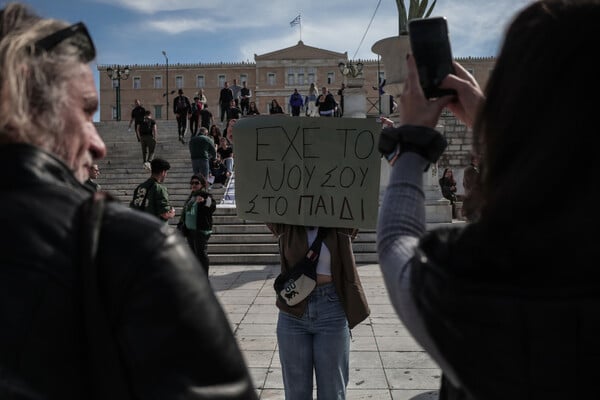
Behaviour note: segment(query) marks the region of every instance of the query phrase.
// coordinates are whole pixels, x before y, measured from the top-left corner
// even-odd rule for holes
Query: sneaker
[[[144,164],[144,168],[148,170],[152,169],[151,168],[151,166],[150,162],[145,162]]]

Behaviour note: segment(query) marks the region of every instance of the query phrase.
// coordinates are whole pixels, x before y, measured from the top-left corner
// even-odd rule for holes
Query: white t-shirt
[[[326,275],[331,276],[331,255],[329,250],[323,241],[321,247],[320,254],[316,270],[317,274]],[[310,248],[318,233],[318,229],[315,227],[314,229],[310,229],[306,228],[308,244]]]

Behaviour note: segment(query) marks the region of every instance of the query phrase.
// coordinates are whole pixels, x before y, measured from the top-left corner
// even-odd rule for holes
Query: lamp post
[[[130,72],[130,67],[126,66],[122,68],[117,64],[116,69],[109,67],[106,70],[108,77],[113,81],[117,80],[116,91],[116,120],[119,121],[121,120],[120,87],[120,81],[128,79]]]
[[[166,95],[166,118],[168,121],[169,117],[169,90],[168,85],[169,67],[168,58],[166,53],[163,49],[162,53],[166,60],[166,91],[163,95],[164,98]]]

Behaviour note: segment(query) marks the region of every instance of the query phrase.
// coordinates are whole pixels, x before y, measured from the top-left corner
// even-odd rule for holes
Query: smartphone
[[[447,95],[454,95],[457,93],[452,89],[440,89],[439,86],[444,78],[450,73],[454,73],[454,69],[452,63],[452,55],[446,19],[445,17],[433,17],[410,20],[408,24],[409,36],[412,51],[418,70],[420,82],[423,89],[424,93],[427,98],[435,98]]]

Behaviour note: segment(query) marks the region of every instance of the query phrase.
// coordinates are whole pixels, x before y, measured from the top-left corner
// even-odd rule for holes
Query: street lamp
[[[166,95],[166,118],[168,121],[169,111],[169,100],[168,75],[169,68],[168,59],[166,52],[163,49],[162,53],[166,60],[166,91],[163,95],[164,98]]]
[[[117,65],[115,70],[109,66],[106,70],[108,77],[113,81],[117,80],[116,91],[116,120],[119,121],[121,120],[121,115],[120,92],[120,81],[128,79],[130,73],[130,69],[127,65],[123,68]]]

